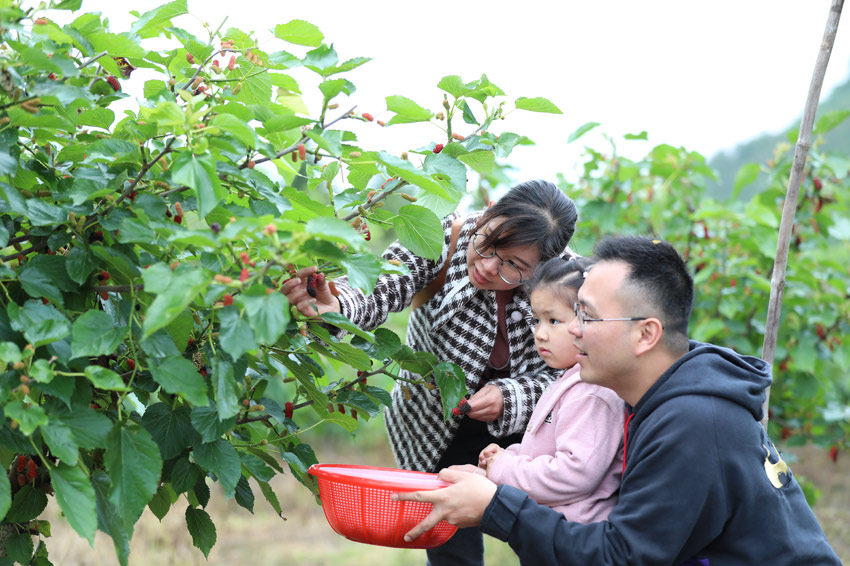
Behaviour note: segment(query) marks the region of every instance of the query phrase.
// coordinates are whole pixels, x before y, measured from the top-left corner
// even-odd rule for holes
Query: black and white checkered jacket
[[[413,312],[410,317],[406,343],[415,350],[431,352],[440,360],[454,362],[464,369],[468,391],[474,392],[483,386],[481,378],[493,347],[497,328],[495,292],[478,290],[469,281],[466,257],[472,233],[482,212],[477,212],[464,219],[443,288],[429,301]],[[504,411],[502,417],[488,424],[490,433],[498,437],[523,432],[540,395],[562,371],[549,368],[537,353],[534,345],[531,309],[528,295],[519,287],[505,309],[510,355],[511,377],[489,381],[500,389],[504,397]],[[385,410],[386,426],[396,461],[401,468],[432,472],[460,426],[458,417],[445,422],[438,390],[397,381],[392,393],[393,405]],[[337,284],[342,313],[361,328],[372,329],[386,321],[389,312],[398,312],[409,306],[415,294],[435,279],[445,262],[448,253],[455,214],[443,220],[445,240],[441,257],[438,261],[424,259],[415,255],[397,241],[384,252],[383,258],[400,260],[409,268],[409,275],[383,275],[379,277],[374,293],[367,295],[344,284]],[[402,370],[402,377],[417,379]]]

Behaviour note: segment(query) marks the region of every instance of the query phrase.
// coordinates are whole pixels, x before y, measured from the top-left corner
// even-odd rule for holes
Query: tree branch
[[[843,6],[843,0],[833,0],[827,20],[821,45],[810,84],[801,122],[780,225],[775,262],[771,280],[771,287],[762,353],[762,358],[770,364],[773,364],[781,312],[781,303],[785,285],[785,276],[794,218],[808,152],[811,146],[811,135],[824,77],[834,43]],[[766,429],[768,423],[770,387],[768,387],[763,405],[763,417],[761,423]]]

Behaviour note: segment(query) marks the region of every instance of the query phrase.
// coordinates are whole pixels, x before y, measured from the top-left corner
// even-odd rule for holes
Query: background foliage
[[[440,388],[447,413],[465,391],[458,366],[406,347],[390,327],[364,332],[337,314],[319,323],[300,318],[277,290],[295,267],[318,264],[328,278],[345,272],[353,284],[369,292],[379,274],[405,270],[382,259],[370,238],[397,237],[418,255],[437,259],[442,245],[440,219],[470,194],[479,205],[510,182],[504,164],[515,147],[531,141],[503,127],[510,111],[561,112],[544,98],[509,98],[484,75],[471,81],[448,75],[438,82],[445,98],[425,106],[403,95],[387,95],[386,122],[346,105],[357,89],[348,76],[369,59],[341,60],[318,28],[304,21],[276,25],[275,36],[286,49],[265,51],[243,30],[207,28],[208,37],[196,37],[172,22],[187,11],[185,0],[178,0],[138,16],[129,32],[114,32],[99,15],[82,13],[65,26],[17,2],[0,3],[0,255],[0,457],[9,481],[0,481],[0,530],[6,563],[48,564],[49,523],[39,517],[53,496],[73,529],[91,543],[98,528],[112,538],[119,561],[126,565],[134,526],[146,506],[160,519],[177,506],[195,545],[207,556],[217,535],[208,511],[211,480],[243,508],[254,510],[253,484],[278,514],[282,504],[269,482],[285,469],[313,490],[306,468],[318,459],[299,433],[330,422],[350,434],[391,400],[371,376],[394,377],[401,366]],[[788,157],[740,170],[736,189],[765,178],[769,188],[747,202],[711,200],[704,191],[712,172],[701,155],[661,144],[637,162],[618,157],[614,143],[605,154],[589,147],[581,180],[560,182],[582,211],[574,247],[587,254],[599,235],[618,232],[653,233],[669,240],[691,259],[699,287],[692,334],[749,353],[759,353]],[[846,217],[845,173],[828,153],[814,153],[806,198],[801,203],[783,311],[771,432],[793,441],[845,447],[850,436],[846,295],[849,223]],[[434,124],[435,139],[418,139],[401,155],[359,145],[354,125],[382,128],[421,122]],[[311,117],[295,70],[315,74],[321,109]],[[80,10],[81,0],[53,2],[57,9]],[[571,135],[572,142],[594,125],[590,124]],[[124,91],[140,92],[136,105]],[[148,50],[151,39],[168,46]],[[348,331],[341,340],[332,327]]]

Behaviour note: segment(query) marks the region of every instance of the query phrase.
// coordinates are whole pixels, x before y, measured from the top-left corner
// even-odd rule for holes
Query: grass
[[[228,566],[239,564],[331,566],[373,564],[385,566],[405,566],[425,563],[424,550],[395,549],[355,543],[336,534],[329,526],[322,511],[309,491],[288,474],[274,479],[272,484],[284,510],[285,520],[278,516],[254,486],[256,498],[253,515],[233,501],[225,501],[222,491],[214,484],[212,498],[207,508],[216,526],[218,539],[207,560],[193,545],[184,520],[185,498],[180,498],[161,522],[147,509],[138,523],[132,540],[129,564],[135,566],[158,564],[189,566]],[[830,461],[825,451],[812,447],[793,449],[800,460],[791,466],[795,473],[813,482],[822,492],[814,511],[842,561],[850,565],[850,458],[842,458],[837,464]],[[110,538],[98,530],[93,548],[77,535],[59,515],[58,508],[52,498],[45,517],[51,520],[53,536],[46,541],[53,564],[84,566],[117,566],[118,562]],[[357,438],[323,432],[324,443],[311,439],[321,461],[331,463],[350,463],[395,467],[385,439],[381,419],[375,419],[364,427]],[[485,536],[485,554],[487,566],[515,566],[519,562],[507,544]]]

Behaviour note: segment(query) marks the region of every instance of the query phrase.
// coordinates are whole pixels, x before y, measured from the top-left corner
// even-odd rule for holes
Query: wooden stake
[[[811,138],[817,107],[825,73],[832,50],[843,5],[843,0],[833,0],[830,9],[821,45],[809,89],[801,122],[780,225],[775,262],[771,280],[771,287],[762,354],[762,359],[773,365],[778,332],[782,298],[785,285],[785,278],[792,228],[808,152],[811,146]],[[763,406],[763,414],[762,425],[767,429],[770,387],[768,388]]]

